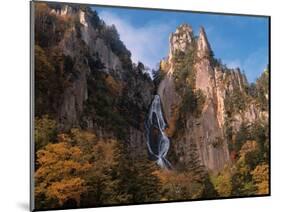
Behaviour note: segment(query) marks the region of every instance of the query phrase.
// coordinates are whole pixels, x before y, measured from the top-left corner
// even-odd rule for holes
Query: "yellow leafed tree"
[[[49,144],[41,150],[37,152],[37,162],[39,167],[36,171],[35,176],[35,195],[37,198],[36,200],[39,205],[44,205],[48,202],[52,207],[56,207],[64,205],[68,200],[74,200],[79,207],[80,201],[80,197],[86,190],[85,181],[80,176],[85,172],[91,168],[91,164],[85,161],[81,160],[82,152],[78,147],[73,147],[68,143],[63,141],[55,144]],[[62,137],[64,136],[60,136],[61,140],[63,140]]]
[[[260,194],[268,194],[269,192],[269,166],[267,164],[257,165],[256,167],[251,173],[254,181],[257,188],[257,193]]]

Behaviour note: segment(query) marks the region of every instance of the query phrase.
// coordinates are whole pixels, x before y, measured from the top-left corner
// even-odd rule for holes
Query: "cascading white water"
[[[159,95],[155,95],[149,110],[148,116],[146,122],[145,121],[146,133],[148,151],[151,157],[156,160],[158,165],[163,168],[171,168],[171,164],[170,163],[166,158],[170,145],[170,141],[166,135],[165,134],[164,130],[167,126],[163,116],[160,97]]]

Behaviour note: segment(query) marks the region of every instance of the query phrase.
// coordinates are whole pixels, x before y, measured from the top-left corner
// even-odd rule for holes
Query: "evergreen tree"
[[[208,172],[206,168],[202,163],[199,155],[197,146],[194,140],[192,139],[190,140],[189,153],[189,161],[186,168],[188,169],[186,170],[190,172],[193,174],[195,182],[201,183],[202,189],[201,197],[207,198],[210,197],[215,197],[218,195],[213,185],[210,180],[210,178]]]
[[[118,147],[115,152],[114,157],[117,162],[113,171],[113,178],[118,180],[117,187],[118,195],[116,196],[118,203],[137,203],[155,201],[159,200],[159,179],[152,173],[156,170],[156,166],[152,162],[147,159],[145,155],[139,158],[132,159],[131,155],[128,150],[128,147],[125,143],[119,142]]]
[[[186,165],[186,169],[189,171],[194,173],[198,178],[198,180],[202,179],[203,175],[204,177],[206,173],[206,168],[203,166],[199,156],[197,145],[193,139],[190,139],[189,149],[188,153],[189,159],[187,164]]]

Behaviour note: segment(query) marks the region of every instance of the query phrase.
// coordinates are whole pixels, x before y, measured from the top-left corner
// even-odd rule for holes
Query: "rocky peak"
[[[83,26],[88,27],[88,24],[85,17],[85,12],[84,11],[80,11],[79,16],[80,22]]]
[[[86,27],[88,27],[87,18],[87,10],[85,8],[79,7],[73,5],[73,6],[66,5],[60,6],[56,5],[52,7],[51,6],[50,14],[56,15],[57,16],[66,17],[70,16],[77,15],[79,16],[79,20],[82,25]]]
[[[244,73],[241,73],[240,69],[238,68],[234,68],[236,69],[230,69],[228,73],[226,77],[228,77],[228,90],[232,92],[234,90],[238,89],[242,92],[246,92],[245,90],[245,86],[248,86],[248,82]]]
[[[78,11],[80,9],[76,6],[77,7],[73,6],[65,5],[61,6],[57,5],[50,5],[50,8],[52,8],[50,13],[53,14],[54,14],[58,16],[68,16],[72,15]]]
[[[197,42],[197,55],[199,58],[203,58],[210,55],[211,51],[212,51],[209,43],[207,37],[206,33],[203,27],[200,28],[199,36]]]
[[[169,40],[170,41],[169,60],[170,60],[177,51],[186,52],[186,51],[190,45],[193,39],[193,31],[191,27],[187,24],[182,24],[176,29],[175,33],[171,33]]]

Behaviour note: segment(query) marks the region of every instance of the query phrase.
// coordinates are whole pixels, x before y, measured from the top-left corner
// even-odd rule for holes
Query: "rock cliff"
[[[174,158],[174,163],[180,166],[186,166],[189,162],[190,147],[192,143],[196,143],[197,149],[197,153],[203,165],[209,170],[218,171],[231,162],[228,141],[226,134],[226,121],[232,126],[233,134],[237,132],[242,123],[252,123],[260,119],[264,119],[262,113],[261,108],[257,106],[255,100],[248,95],[247,90],[249,85],[245,75],[238,69],[233,70],[229,69],[220,63],[214,56],[205,31],[203,27],[200,28],[199,37],[194,36],[192,28],[186,24],[182,24],[177,28],[176,32],[171,34],[169,41],[170,48],[168,58],[160,62],[160,71],[164,77],[160,83],[157,92],[161,98],[165,114],[169,127],[167,131],[172,138],[171,144],[173,149],[169,157]],[[229,108],[232,95],[240,95],[244,102],[247,106],[241,109]],[[182,112],[183,108],[189,108],[193,103],[195,107],[200,108],[199,114],[194,114],[192,110]],[[185,129],[179,133],[179,119],[183,119],[184,123],[181,126]],[[181,82],[179,89],[175,86]],[[197,101],[201,98],[204,101]],[[187,95],[189,91],[190,95]]]
[[[90,7],[50,3],[46,4],[36,4],[35,25],[36,46],[42,54],[36,53],[37,68],[43,63],[49,64],[55,75],[51,78],[48,72],[36,75],[36,88],[37,92],[36,103],[36,116],[47,114],[51,115],[59,124],[61,130],[66,131],[74,127],[83,128],[93,130],[101,137],[116,137],[127,141],[129,146],[137,152],[145,151],[144,121],[153,97],[154,85],[150,77],[145,73],[143,64],[133,64],[131,60],[131,54],[119,38],[118,32],[114,26],[107,26]],[[48,90],[43,89],[39,86],[48,87]],[[44,54],[44,60],[40,57]]]

